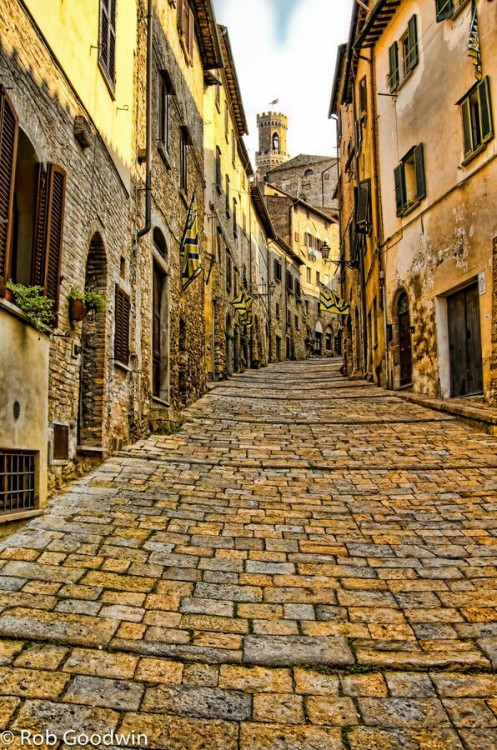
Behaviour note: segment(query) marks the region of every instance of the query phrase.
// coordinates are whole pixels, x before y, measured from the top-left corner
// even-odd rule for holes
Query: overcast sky
[[[300,153],[328,155],[335,153],[335,127],[333,121],[327,120],[337,48],[340,43],[347,41],[349,25],[353,0],[213,0],[218,22],[228,27],[250,133],[247,143],[252,163],[257,149],[256,113],[268,110],[270,101],[279,98],[279,102],[273,109],[286,113],[289,119],[289,152],[292,157]]]

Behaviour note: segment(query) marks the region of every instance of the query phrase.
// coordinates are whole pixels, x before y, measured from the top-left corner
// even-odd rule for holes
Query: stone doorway
[[[482,353],[478,285],[474,284],[452,295],[447,298],[447,309],[449,336],[450,370],[451,397],[482,394],[483,388]]]
[[[88,314],[82,324],[79,407],[78,422],[78,443],[83,446],[102,447],[104,423],[106,419],[105,408],[105,369],[106,349],[105,332],[107,310]],[[107,262],[104,244],[101,236],[97,231],[91,239],[86,267],[85,282],[85,289],[92,289],[107,294]]]
[[[403,290],[398,293],[395,308],[395,317],[394,340],[396,344],[394,350],[395,366],[395,386],[400,387],[411,385],[412,381],[412,350],[411,327],[409,303],[409,299],[406,292]]]

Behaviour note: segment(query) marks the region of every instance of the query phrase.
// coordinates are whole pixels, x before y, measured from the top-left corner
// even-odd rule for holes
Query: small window
[[[359,83],[359,105],[360,115],[363,116],[367,113],[367,92],[366,77],[364,76]]]
[[[235,135],[233,130],[233,128],[231,132],[232,146],[232,162],[233,166],[236,166],[236,144]]]
[[[306,279],[307,283],[311,284],[311,274],[312,272],[310,267],[306,267]]]
[[[275,307],[276,313],[276,317],[279,321],[280,317],[280,307],[279,303],[276,303]]]
[[[291,312],[289,311],[287,311],[287,318],[286,320],[287,326],[291,326],[292,320]]]
[[[308,316],[310,312],[310,304],[309,300],[305,300],[305,315]]]
[[[237,214],[237,202],[235,198],[233,198],[233,234],[236,239],[238,235]]]
[[[272,147],[274,152],[279,153],[280,149],[280,139],[278,134],[274,132],[272,139]]]
[[[180,189],[187,193],[188,191],[188,147],[190,143],[189,133],[187,127],[181,127],[180,132]]]
[[[298,316],[296,314],[294,318],[295,328],[296,330],[300,330],[300,321]]]
[[[193,53],[194,25],[194,16],[188,0],[178,0],[178,31],[180,36],[180,40],[184,51],[189,60],[190,64],[192,63]]]
[[[160,75],[159,92],[159,107],[158,140],[160,145],[167,154],[169,147],[169,97],[172,92],[172,89],[169,77],[165,71],[161,71]]]
[[[115,360],[120,363],[127,366],[129,362],[130,349],[129,342],[130,316],[131,303],[128,295],[116,284],[115,291],[115,325],[114,354]]]
[[[417,20],[414,14],[410,19],[406,30],[399,42],[395,42],[389,49],[389,83],[391,92],[396,90],[400,84],[405,79],[418,63],[419,59],[417,28]]]
[[[22,452],[14,450],[0,450],[0,514],[29,510],[35,508],[37,503],[36,486],[36,454],[32,452]]]
[[[273,269],[274,267],[274,277],[277,282],[281,282],[282,280],[282,267],[281,262],[275,259]]]
[[[296,278],[295,281],[295,293],[297,300],[301,301],[301,287],[300,280]]]
[[[219,85],[216,85],[215,100],[216,106],[219,112],[221,111],[221,84],[217,84]]]
[[[229,109],[228,102],[229,101],[225,100],[225,134],[226,142],[229,143]]]
[[[288,270],[287,269],[286,276],[286,283],[287,291],[291,294],[293,294],[294,290],[294,281],[292,273]]]
[[[370,234],[372,229],[371,222],[371,183],[369,179],[361,182],[356,190],[356,198],[355,215],[357,231],[363,234]]]
[[[115,78],[116,68],[115,64],[116,52],[116,4],[117,0],[100,0],[100,16],[99,39],[99,63],[105,79],[113,91],[115,85]]]
[[[226,175],[225,178],[225,189],[226,197],[225,195],[226,203],[226,214],[229,219],[231,215],[230,206],[230,179],[228,175]]]
[[[313,170],[309,168],[310,169],[306,169],[304,173],[304,177],[308,178],[314,175],[314,171]]]
[[[233,266],[231,256],[227,253],[226,260],[226,289],[227,293],[230,293],[232,288],[233,270]]]
[[[69,428],[67,425],[57,424],[54,423],[53,430],[53,460],[69,460]]]
[[[463,99],[460,103],[463,123],[464,158],[465,162],[470,159],[483,148],[486,143],[493,138],[493,126],[490,93],[489,78],[485,77],[482,81],[478,82]]]
[[[316,271],[316,285],[319,286],[320,282],[320,272],[318,271]]]
[[[215,165],[216,175],[216,188],[218,193],[221,194],[222,192],[222,178],[221,155],[221,151],[219,147],[216,147],[216,161]]]
[[[436,18],[437,22],[439,22],[452,16],[454,8],[453,0],[436,0]]]
[[[394,169],[394,177],[396,200],[396,210],[397,216],[402,216],[406,214],[426,196],[426,189],[423,148],[422,144],[420,144],[409,151],[398,166]]]

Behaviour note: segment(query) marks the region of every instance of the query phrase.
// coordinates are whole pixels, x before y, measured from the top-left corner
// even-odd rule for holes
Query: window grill
[[[0,513],[9,513],[34,509],[36,504],[35,485],[35,454],[26,452],[0,450]]]

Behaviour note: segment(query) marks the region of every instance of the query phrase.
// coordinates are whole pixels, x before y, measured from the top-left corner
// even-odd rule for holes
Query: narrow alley
[[[364,381],[349,381],[340,376],[338,359],[274,364],[221,383],[187,410],[187,421],[176,435],[154,435],[131,446],[53,499],[46,512],[0,543],[0,717],[15,736],[22,730],[55,733],[59,748],[72,746],[63,732],[146,734],[149,747],[173,750],[353,750],[436,749],[487,750],[497,747],[497,470],[497,439],[466,427],[452,417],[407,402]]]

